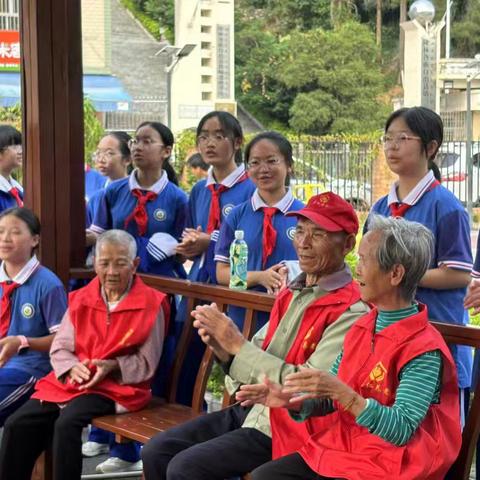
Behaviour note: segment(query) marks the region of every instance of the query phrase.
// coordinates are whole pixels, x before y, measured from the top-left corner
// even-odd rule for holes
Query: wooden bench
[[[175,403],[176,394],[180,375],[190,341],[195,333],[190,316],[185,322],[169,381],[166,399],[155,398],[148,407],[140,411],[126,414],[105,416],[93,420],[94,425],[114,433],[118,442],[135,440],[144,443],[158,433],[203,414],[204,395],[214,356],[209,349],[205,351],[196,380],[191,408]],[[227,288],[156,276],[141,275],[147,284],[166,293],[185,296],[188,300],[187,312],[190,312],[197,304],[205,302],[215,302],[223,312],[230,305],[246,307],[246,315],[243,334],[250,339],[255,329],[255,311],[270,312],[275,298],[265,294],[231,290]],[[467,417],[463,435],[461,451],[452,469],[452,478],[456,480],[468,480],[476,444],[480,431],[480,381],[473,393],[473,400]],[[457,344],[480,348],[480,328],[457,326],[434,322],[435,326],[442,334],[448,344]],[[75,278],[88,278],[92,274],[81,270],[74,270],[71,275]],[[224,406],[228,405],[231,399],[226,395],[224,399]]]

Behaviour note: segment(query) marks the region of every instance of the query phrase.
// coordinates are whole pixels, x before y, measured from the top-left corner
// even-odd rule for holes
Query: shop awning
[[[130,110],[132,99],[118,78],[110,75],[83,75],[83,85],[84,95],[91,99],[97,111],[126,111]],[[8,106],[12,106],[20,102],[20,74],[17,72],[0,72],[0,106],[4,107]]]

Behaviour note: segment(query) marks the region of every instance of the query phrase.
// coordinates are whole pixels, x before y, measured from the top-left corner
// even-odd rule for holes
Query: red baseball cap
[[[306,206],[301,210],[287,213],[286,216],[294,216],[307,218],[323,229],[330,232],[338,232],[343,231],[349,234],[353,233],[357,235],[359,228],[359,223],[356,213],[351,204],[333,192],[326,192],[311,197]]]

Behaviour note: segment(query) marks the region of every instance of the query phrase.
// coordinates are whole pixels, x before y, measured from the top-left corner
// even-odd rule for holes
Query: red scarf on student
[[[222,184],[213,183],[207,186],[211,193],[211,200],[207,228],[207,233],[211,234],[210,233],[220,228],[221,218],[220,198],[221,194],[230,188]],[[242,182],[248,178],[247,172],[244,172],[238,179],[235,183],[235,185]]]
[[[144,236],[147,230],[148,222],[148,215],[146,209],[146,205],[148,202],[156,199],[158,195],[154,192],[148,191],[144,193],[139,189],[134,189],[130,192],[137,198],[137,203],[132,212],[125,220],[124,225],[125,231],[132,220],[136,223],[138,231],[138,235]]]
[[[277,233],[273,226],[272,219],[278,209],[274,207],[262,207],[263,212],[264,216],[263,223],[262,253],[262,266],[264,269],[268,258],[272,253],[276,245]]]
[[[404,217],[405,214],[413,205],[398,202],[394,202],[389,205],[391,216],[396,217]],[[436,186],[440,185],[440,181],[436,180],[430,185],[430,187],[426,190],[429,191],[433,190]]]
[[[6,281],[4,282],[0,282],[3,290],[2,295],[0,306],[1,313],[0,314],[0,338],[4,338],[7,335],[10,324],[11,319],[12,301],[12,296],[14,291],[21,285],[12,281]]]
[[[18,207],[23,207],[24,204],[22,199],[20,196],[19,190],[15,187],[12,187],[9,191],[9,192],[15,199]]]

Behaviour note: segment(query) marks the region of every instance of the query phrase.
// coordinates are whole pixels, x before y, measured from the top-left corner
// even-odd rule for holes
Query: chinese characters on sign
[[[435,80],[436,58],[436,39],[433,35],[422,39],[422,76],[421,105],[435,110],[435,95],[436,89]]]
[[[11,30],[0,30],[0,70],[20,70],[20,45],[19,32]]]

